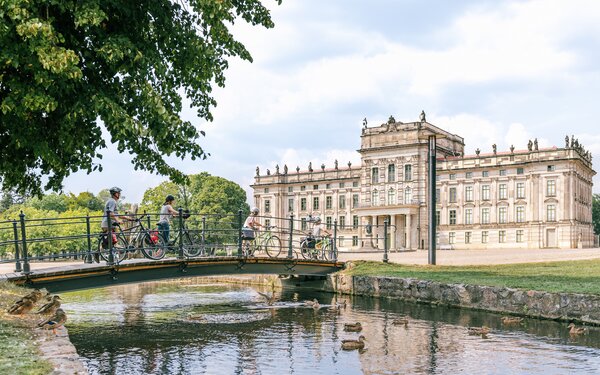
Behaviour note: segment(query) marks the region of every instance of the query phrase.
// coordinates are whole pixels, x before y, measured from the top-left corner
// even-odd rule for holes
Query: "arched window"
[[[396,203],[396,193],[394,189],[392,188],[391,187],[388,191],[388,205],[395,205]]]
[[[404,191],[404,204],[411,204],[412,202],[412,191],[410,187],[406,187]]]
[[[372,193],[372,206],[378,206],[379,204],[379,192],[377,190],[373,190]]]

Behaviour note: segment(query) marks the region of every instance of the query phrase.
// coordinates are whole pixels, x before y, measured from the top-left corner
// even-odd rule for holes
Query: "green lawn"
[[[342,272],[352,275],[387,276],[422,279],[448,283],[461,283],[479,285],[500,286],[551,292],[568,292],[600,295],[600,259],[590,260],[541,263],[532,263],[486,266],[428,266],[389,264],[378,262],[368,262],[362,261],[354,262],[356,267]]]
[[[33,342],[33,334],[32,329],[38,317],[27,315],[20,317],[6,314],[6,309],[20,296],[27,294],[30,290],[14,286],[3,281],[0,286],[0,374],[47,374],[52,372],[52,366],[46,361],[41,359],[38,354],[38,351]]]

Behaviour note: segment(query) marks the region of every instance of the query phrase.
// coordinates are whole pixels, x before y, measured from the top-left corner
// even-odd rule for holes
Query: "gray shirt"
[[[161,206],[159,223],[164,223],[169,224],[172,215],[170,209],[173,209],[171,205],[164,204],[166,205]]]
[[[105,204],[104,213],[103,219],[101,225],[102,228],[108,228],[108,219],[106,213],[108,211],[112,212],[114,215],[118,215],[117,207],[117,203],[116,200],[111,197]],[[111,216],[111,221],[115,221],[114,220]]]

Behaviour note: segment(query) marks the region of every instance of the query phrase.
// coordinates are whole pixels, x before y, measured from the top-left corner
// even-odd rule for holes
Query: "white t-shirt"
[[[257,229],[256,223],[257,225],[259,222],[257,217],[250,215],[252,216],[248,216],[244,223],[243,227],[248,227],[253,229]]]
[[[166,204],[161,207],[160,214],[159,223],[164,223],[169,224],[171,219],[171,213],[170,208],[171,210],[173,209],[171,205]]]
[[[324,224],[320,223],[322,224],[315,225],[313,228],[312,233],[314,237],[321,237],[322,235],[322,233],[325,229]]]

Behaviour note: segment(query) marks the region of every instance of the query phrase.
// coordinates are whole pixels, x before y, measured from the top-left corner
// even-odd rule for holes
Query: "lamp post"
[[[436,196],[436,136],[434,135],[428,135],[428,165],[429,169],[428,178],[429,182],[428,186],[429,198],[429,223],[428,240],[429,244],[428,255],[428,264],[432,265],[436,265]]]

